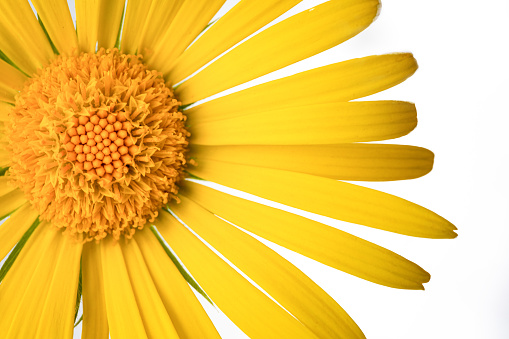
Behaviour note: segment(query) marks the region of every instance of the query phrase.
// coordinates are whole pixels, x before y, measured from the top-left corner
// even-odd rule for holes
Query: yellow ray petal
[[[95,52],[99,34],[99,24],[101,4],[101,0],[75,0],[76,18],[76,24],[79,48],[81,52]]]
[[[177,83],[183,80],[220,54],[272,21],[301,1],[299,0],[270,0],[261,2],[257,0],[244,0],[237,4],[216,22],[175,61],[170,73],[170,78],[173,83]]]
[[[20,240],[23,235],[37,219],[38,214],[29,203],[26,203],[17,210],[5,221],[0,226],[0,260],[2,260],[16,244]]]
[[[161,299],[162,300],[180,338],[184,339],[205,338],[220,338],[214,326],[190,288],[188,284],[165,252],[153,234],[149,230],[137,231],[135,237],[150,273]]]
[[[281,210],[226,194],[193,182],[187,182],[181,192],[211,212],[257,235],[330,266],[361,278],[390,287],[409,289],[422,289],[422,283],[429,281],[429,274],[412,262],[386,249],[342,231],[306,218]]]
[[[78,42],[71,14],[66,0],[55,0],[50,2],[42,0],[31,0],[34,6],[43,23],[48,34],[56,48],[60,54],[70,55],[78,52]]]
[[[157,227],[168,243],[187,267],[193,276],[215,303],[239,328],[251,338],[255,339],[286,338],[316,338],[309,330],[241,276],[230,266],[216,255],[204,244],[167,212],[161,212],[159,218],[156,222]]]
[[[5,149],[1,150],[0,151],[0,167],[9,167],[10,163],[10,153]],[[3,132],[1,135],[0,133],[0,138],[3,139],[4,137]],[[1,207],[0,209],[1,211]],[[1,213],[0,215],[1,217]]]
[[[137,244],[135,239],[130,239],[128,243],[121,243],[122,251],[132,287],[136,300],[148,337],[156,339],[159,338],[179,338],[170,318],[160,297],[148,270],[141,252]]]
[[[344,310],[324,291],[302,272],[275,252],[245,233],[223,221],[184,196],[180,196],[182,203],[169,206],[175,214],[194,231],[235,265],[312,331],[319,338],[364,338],[362,332]]]
[[[188,117],[193,144],[212,145],[293,145],[332,144],[350,142],[373,141],[383,140],[400,137],[410,132],[417,124],[415,105],[406,102],[390,101],[374,101],[372,102],[339,102],[284,108],[277,110],[267,110],[244,115],[239,111],[235,116],[226,112],[227,117],[223,119],[221,113],[216,117],[207,117],[203,120],[193,114]]]
[[[109,334],[108,321],[105,300],[104,284],[102,270],[102,265],[100,245],[94,242],[86,244],[83,248],[82,265],[82,282],[83,290],[82,294],[83,300],[83,324],[82,339],[108,339]]]
[[[125,0],[102,0],[100,4],[99,24],[98,33],[98,46],[99,48],[103,47],[107,49],[114,47],[117,39],[122,18],[124,8],[125,4]]]
[[[227,89],[264,75],[311,56],[337,45],[356,35],[370,25],[378,12],[379,0],[331,0],[310,10],[302,12],[269,28],[233,49],[203,70],[179,86],[179,97],[189,102],[200,100]]]
[[[9,121],[9,113],[11,110],[13,106],[5,102],[0,101],[0,122],[4,123],[8,121]],[[3,70],[2,73],[3,75]]]
[[[0,59],[0,74],[2,75],[0,78],[0,99],[7,102],[14,103],[15,102],[14,97],[22,88],[27,78],[24,74],[6,62]],[[6,121],[6,114],[4,113],[7,107],[13,107],[4,103],[0,103],[0,121]]]
[[[201,178],[215,182],[293,207],[345,221],[393,232],[412,236],[432,238],[451,238],[456,236],[453,225],[442,217],[418,205],[392,195],[352,184],[311,175],[280,170],[226,163],[210,160],[201,160],[196,168],[191,170],[191,173]]]
[[[21,206],[27,201],[22,191],[18,189],[15,189],[1,196],[0,197],[0,220],[2,219],[15,210]]]
[[[144,25],[150,21],[148,17],[151,6],[154,1],[150,0],[131,0],[127,2],[125,17],[123,24],[121,47],[122,52],[128,54],[136,54],[143,34]]]
[[[3,195],[4,195],[17,189],[16,186],[15,186],[11,184],[12,178],[9,176],[0,176],[0,200]]]
[[[33,74],[39,68],[46,64],[54,56],[52,48],[30,6],[28,1],[0,1],[0,49],[11,61],[28,74]]]
[[[305,173],[328,178],[344,180],[379,181],[399,180],[416,178],[426,174],[432,169],[434,156],[432,152],[426,149],[414,146],[367,144],[340,144],[336,145],[303,145],[281,146],[202,146],[194,145],[191,149],[191,157],[195,158],[198,162],[202,159],[219,161]]]
[[[352,100],[385,90],[402,82],[414,73],[417,68],[417,63],[411,54],[407,53],[370,56],[341,62],[306,71],[287,77],[269,82],[213,100],[204,103],[187,110],[188,114],[193,116],[196,120],[201,119],[209,120],[218,114],[224,117],[239,115],[239,107],[242,107],[242,114],[306,105]],[[182,93],[180,86],[177,90],[180,99],[185,105],[195,101],[194,93]]]
[[[154,47],[152,53],[145,51],[146,62],[151,67],[165,74],[169,71],[168,67],[186,48],[198,35],[206,26],[226,0],[196,0],[194,1],[185,1],[182,5],[169,27],[159,41]]]
[[[49,289],[43,290],[39,289],[38,293],[42,294],[46,300],[41,312],[36,338],[60,338],[64,339],[73,337],[75,307],[80,268],[80,262],[82,250],[82,243],[75,240],[66,235],[58,234],[60,245],[59,252],[57,258],[46,257],[47,265],[54,268],[53,278],[52,278]]]
[[[110,332],[113,339],[120,338],[148,338],[146,333],[144,327],[125,264],[120,245],[118,243],[114,243],[112,239],[107,238],[102,240],[100,244],[105,298]]]

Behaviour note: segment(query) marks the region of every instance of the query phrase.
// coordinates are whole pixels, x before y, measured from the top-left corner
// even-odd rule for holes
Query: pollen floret
[[[125,55],[116,50],[101,50],[96,53],[84,53],[75,57],[61,56],[29,80],[16,99],[16,104],[11,113],[11,123],[8,129],[12,163],[10,174],[15,182],[24,192],[43,218],[59,228],[66,228],[67,233],[85,240],[101,239],[110,234],[117,239],[122,235],[129,238],[148,221],[157,217],[158,209],[177,196],[179,181],[183,178],[189,134],[184,127],[186,117],[179,109],[180,104],[170,88],[166,86],[161,73],[149,69],[143,64],[141,56]]]

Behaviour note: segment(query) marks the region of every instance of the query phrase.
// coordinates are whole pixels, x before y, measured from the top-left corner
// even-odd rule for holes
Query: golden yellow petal
[[[332,0],[300,13],[269,28],[236,47],[178,87],[179,97],[186,101],[196,101],[269,73],[333,47],[351,38],[369,26],[377,14],[379,4],[378,0]]]
[[[0,123],[4,123],[8,121],[9,121],[9,113],[11,110],[13,106],[5,102],[0,101]],[[1,65],[1,61],[0,63]]]
[[[24,74],[6,62],[0,59],[0,100],[11,103],[15,103],[14,97],[22,88],[27,78]],[[0,102],[0,121],[7,121],[7,109],[12,106],[2,102]]]
[[[160,297],[163,302],[170,317],[180,338],[184,339],[205,338],[220,338],[214,326],[186,281],[182,276],[150,230],[137,231],[134,238],[137,241]]]
[[[240,275],[230,266],[215,254],[203,243],[167,212],[161,212],[159,217],[156,221],[156,225],[165,239],[196,280],[203,288],[217,306],[248,336],[253,339],[310,338],[317,338],[308,329]]]
[[[125,0],[102,0],[100,6],[99,22],[98,35],[98,48],[102,47],[107,49],[115,47],[115,45],[119,31],[125,4]]]
[[[196,41],[176,59],[170,73],[170,78],[173,83],[178,83],[192,74],[207,63],[234,45],[258,30],[275,19],[301,1],[299,0],[267,0],[262,2],[258,0],[245,0],[238,3],[215,23]]]
[[[319,338],[364,338],[362,332],[344,310],[326,293],[308,277],[289,262],[254,238],[218,218],[184,196],[181,196],[181,204],[171,204],[170,209],[198,235],[224,256],[249,277],[308,328]]]
[[[15,210],[21,206],[27,201],[22,191],[18,189],[14,189],[5,194],[0,196],[0,219],[2,219]]]
[[[38,214],[29,203],[26,203],[17,210],[5,221],[0,226],[0,262],[5,257],[21,238],[23,235],[37,219]]]
[[[99,34],[99,22],[101,6],[101,0],[75,0],[76,18],[76,26],[79,46],[80,52],[95,52]]]
[[[131,0],[127,2],[125,17],[123,24],[121,44],[121,52],[128,54],[136,54],[143,34],[145,24],[150,21],[148,16],[152,3],[158,2],[151,0]]]
[[[449,222],[435,213],[420,206],[398,197],[371,189],[343,182],[311,175],[280,170],[227,163],[210,160],[201,160],[196,168],[190,170],[191,173],[201,178],[250,193],[264,198],[307,211],[349,222],[411,236],[431,238],[452,238],[456,236],[454,232],[455,227]]]

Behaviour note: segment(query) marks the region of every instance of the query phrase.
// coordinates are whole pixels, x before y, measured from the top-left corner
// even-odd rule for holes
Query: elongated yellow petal
[[[125,0],[102,0],[100,4],[99,22],[98,35],[98,46],[99,48],[103,47],[107,49],[114,47],[117,39],[122,18],[124,8],[125,4]]]
[[[286,338],[316,338],[309,330],[240,275],[230,266],[216,255],[204,244],[167,212],[161,212],[156,224],[161,233],[200,285],[218,306],[239,328],[251,338],[255,339]]]
[[[76,24],[79,47],[81,52],[95,52],[99,34],[99,22],[101,6],[101,0],[75,0],[76,16]]]
[[[429,274],[412,262],[386,249],[345,232],[303,217],[281,210],[243,199],[188,181],[185,185],[182,192],[211,212],[235,224],[244,229],[287,248],[330,266],[361,278],[390,287],[409,289],[422,289],[422,283],[429,281]]]
[[[71,14],[66,0],[55,0],[51,1],[39,0],[31,0],[34,6],[43,23],[48,34],[56,48],[60,54],[70,55],[78,52],[78,42]]]
[[[247,165],[285,170],[295,172],[305,173],[328,178],[345,180],[378,181],[399,180],[416,178],[426,174],[432,169],[434,156],[432,152],[426,149],[414,146],[366,144],[339,144],[337,145],[303,145],[281,146],[193,146],[190,157],[196,158],[199,164],[200,159],[208,159]]]
[[[0,260],[2,260],[16,244],[35,221],[38,216],[38,214],[29,203],[26,203],[17,210],[5,221],[0,226]]]
[[[15,189],[1,196],[0,197],[0,219],[2,219],[9,214],[24,204],[28,200],[26,200],[23,192],[19,189]]]
[[[82,243],[78,242],[66,235],[59,234],[59,252],[56,258],[49,257],[45,258],[49,267],[55,267],[49,289],[45,290],[39,290],[46,300],[44,306],[41,311],[36,338],[72,338],[73,336],[75,306],[79,277],[82,248]]]
[[[151,277],[141,252],[137,244],[135,239],[130,239],[128,243],[121,243],[122,250],[130,280],[136,300],[148,337],[156,339],[159,338],[174,338],[179,339],[176,331],[154,284]]]
[[[9,113],[11,110],[13,106],[5,102],[0,101],[0,122],[3,123],[9,121]]]
[[[196,41],[175,61],[175,65],[171,70],[169,77],[173,83],[178,83],[193,73],[223,52],[269,23],[301,1],[299,0],[270,0],[262,2],[258,0],[244,0],[237,4],[216,22]]]
[[[129,338],[148,338],[143,323],[125,264],[120,245],[118,243],[114,243],[112,239],[107,238],[102,240],[100,244],[105,298],[109,326],[112,339]]]
[[[121,47],[122,52],[129,54],[135,54],[138,50],[139,45],[143,34],[143,30],[145,25],[149,20],[148,16],[152,3],[157,1],[149,0],[131,0],[127,2],[125,17],[123,24]]]
[[[187,114],[195,116],[197,120],[202,117],[206,118],[220,114],[224,117],[239,115],[239,107],[242,107],[241,114],[306,105],[344,101],[348,101],[379,92],[399,84],[413,74],[417,68],[417,63],[411,54],[407,53],[371,56],[345,61],[302,72],[288,77],[272,81],[207,102],[189,109]],[[178,87],[177,91],[184,104],[189,104],[196,100],[193,93],[185,93]]]
[[[6,62],[0,59],[0,100],[2,100],[11,103],[15,103],[14,97],[22,88],[27,78],[24,74]],[[1,102],[0,111],[5,110],[6,106],[11,106]],[[6,117],[1,117],[0,121],[6,121]],[[0,112],[0,117],[3,116],[4,112]]]
[[[392,195],[352,184],[311,175],[280,170],[227,163],[210,160],[201,160],[196,168],[190,172],[199,177],[293,207],[345,221],[393,232],[412,236],[432,238],[452,238],[456,236],[454,232],[455,227],[449,222],[435,213],[415,204]]]
[[[220,8],[224,4],[225,0],[196,0],[194,1],[185,1],[179,9],[170,26],[151,52],[145,50],[145,56],[147,59],[147,64],[165,75],[169,70],[168,66],[181,54],[206,26]]]
[[[377,14],[379,5],[378,0],[331,0],[312,9],[301,13],[279,23],[256,35],[232,50],[179,86],[179,97],[187,101],[197,101],[227,89],[264,75],[328,49],[349,39],[368,27]]]
[[[188,284],[165,252],[154,235],[149,230],[137,231],[135,237],[146,263],[153,281],[180,338],[184,339],[205,338],[220,338],[214,326],[190,288]]]
[[[27,0],[19,1],[0,1],[0,49],[12,62],[29,75],[35,73],[37,69],[48,63],[50,59],[54,56],[51,46],[33,12]]]
[[[339,102],[284,108],[277,110],[267,110],[244,115],[240,111],[235,115],[231,112],[226,112],[225,117],[220,113],[217,117],[207,116],[201,119],[200,115],[190,114],[189,119],[190,130],[193,144],[212,145],[306,145],[385,140],[402,136],[414,129],[417,124],[415,105],[406,102],[390,101],[375,101],[373,102]]]
[[[10,164],[10,154],[7,150],[3,149],[4,150],[0,150],[0,167],[8,167]],[[2,142],[4,138],[4,136],[3,132],[0,136],[1,140]],[[1,211],[1,207],[0,209]],[[1,213],[0,215],[1,217]]]
[[[0,176],[0,200],[3,195],[4,195],[17,189],[16,186],[15,186],[11,184],[12,178],[9,176]]]
[[[245,233],[223,221],[182,195],[182,204],[172,204],[170,207],[175,214],[194,231],[235,265],[312,331],[318,338],[364,338],[362,332],[344,310],[316,284],[298,269],[275,252]]]
[[[102,271],[102,265],[100,245],[94,242],[86,244],[83,248],[82,265],[82,282],[83,316],[82,339],[108,339],[109,333],[108,321],[106,307],[104,287],[104,281]]]

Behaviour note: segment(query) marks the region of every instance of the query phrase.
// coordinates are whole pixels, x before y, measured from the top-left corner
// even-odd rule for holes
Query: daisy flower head
[[[420,147],[364,143],[395,138],[408,134],[417,124],[415,105],[405,101],[364,101],[356,100],[397,85],[413,74],[418,65],[410,53],[371,56],[340,62],[277,79],[222,96],[215,95],[336,46],[366,29],[379,13],[379,0],[330,0],[260,30],[298,4],[298,0],[242,0],[211,23],[226,0],[75,0],[76,29],[66,0],[31,0],[36,16],[27,0],[0,2],[0,218],[0,259],[6,258],[0,272],[0,332],[4,338],[70,338],[82,304],[82,338],[220,338],[194,292],[225,313],[249,338],[364,338],[362,331],[336,301],[301,271],[250,234],[254,234],[334,268],[375,283],[399,289],[421,289],[431,276],[416,264],[391,251],[343,231],[278,208],[231,194],[234,189],[294,208],[348,222],[415,237],[455,238],[455,226],[435,213],[403,199],[344,181],[387,181],[417,178],[431,171],[434,153]],[[210,181],[231,189],[227,192],[209,186]]]

